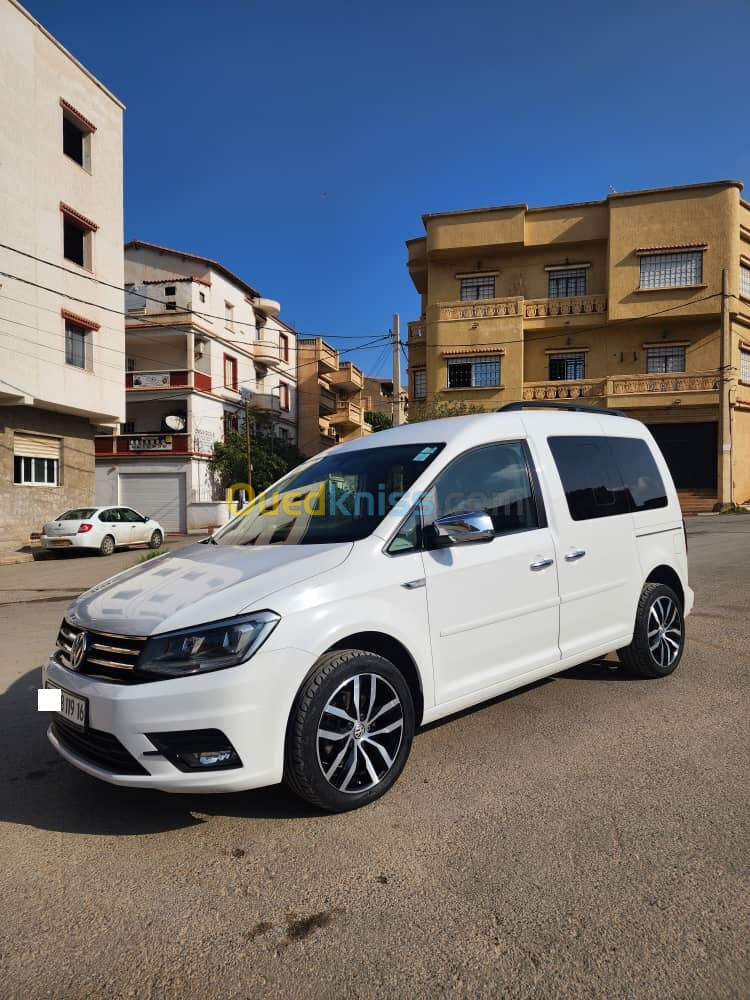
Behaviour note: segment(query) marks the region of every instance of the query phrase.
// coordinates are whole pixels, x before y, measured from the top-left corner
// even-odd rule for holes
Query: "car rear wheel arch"
[[[652,570],[645,581],[645,583],[660,583],[670,588],[676,595],[680,602],[681,609],[684,610],[685,602],[685,597],[684,588],[679,576],[674,569],[666,565],[660,565]]]

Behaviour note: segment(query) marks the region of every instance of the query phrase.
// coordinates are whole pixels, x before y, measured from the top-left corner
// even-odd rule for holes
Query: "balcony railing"
[[[519,297],[486,299],[439,303],[439,321],[462,320],[471,320],[491,318],[520,317],[522,313],[523,297]]]
[[[523,307],[524,319],[534,319],[593,314],[604,314],[607,310],[607,300],[606,295],[589,295],[576,297],[534,299],[524,300]]]
[[[424,341],[426,333],[426,322],[423,320],[410,322],[408,324],[408,340],[417,342]]]
[[[328,377],[329,383],[339,389],[349,392],[355,392],[363,387],[363,372],[351,362],[344,362],[339,364],[338,370],[331,373]]]
[[[612,378],[612,395],[619,395],[649,393],[673,393],[719,391],[720,383],[720,376],[715,373],[672,373],[666,374]]]
[[[255,410],[266,411],[276,413],[280,413],[280,399],[278,393],[251,392],[246,398],[251,408]]]
[[[193,388],[210,392],[212,387],[210,375],[199,371],[178,370],[174,371],[135,371],[126,373],[126,390],[161,390],[165,388],[174,389]]]
[[[188,454],[191,450],[191,439],[189,434],[157,434],[146,433],[142,434],[114,435],[99,435],[95,437],[95,456],[121,455],[160,456],[166,453],[179,454]]]
[[[362,410],[360,405],[355,403],[344,400],[338,400],[336,410],[328,419],[330,425],[334,425],[349,424],[353,426],[359,426],[362,422]]]
[[[574,400],[582,398],[594,398],[604,395],[606,379],[590,379],[590,380],[529,382],[524,383],[523,399],[527,401],[560,400]]]

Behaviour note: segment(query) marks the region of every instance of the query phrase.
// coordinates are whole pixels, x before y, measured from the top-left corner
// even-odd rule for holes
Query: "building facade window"
[[[67,206],[61,203],[60,208],[62,217],[63,239],[63,255],[65,259],[88,270],[93,270],[93,235],[97,228],[96,225]]]
[[[647,374],[681,372],[685,371],[686,354],[684,346],[647,348]]]
[[[548,271],[548,298],[556,298],[581,296],[586,294],[586,268],[572,268],[563,270]]]
[[[14,455],[14,483],[18,485],[35,485],[56,486],[60,485],[61,439],[16,433],[14,437],[13,447]]]
[[[644,254],[640,256],[640,288],[647,289],[690,286],[702,284],[703,278],[703,250],[670,253]]]
[[[226,328],[232,331],[234,330],[234,307],[230,302],[225,302],[225,324]]]
[[[500,386],[500,356],[495,356],[479,358],[469,356],[450,359],[447,364],[448,389],[464,388],[491,387]]]
[[[284,334],[279,334],[280,359],[285,363],[289,363],[289,338]]]
[[[65,363],[84,370],[91,368],[91,347],[90,343],[91,331],[69,320],[65,320]]]
[[[418,400],[425,400],[427,393],[427,376],[426,369],[422,368],[423,369],[416,369],[413,373],[413,390],[414,398]]]
[[[224,357],[224,386],[238,392],[238,378],[237,359],[225,354]]]
[[[239,416],[235,413],[224,413],[224,433],[225,439],[228,434],[239,432]]]
[[[284,382],[279,382],[279,391],[280,409],[283,411],[290,411],[290,388],[288,384]]]
[[[750,384],[750,348],[740,348],[740,381],[747,384]]]
[[[460,279],[460,300],[467,301],[482,299],[490,299],[495,297],[495,276],[484,276],[482,277],[469,277]]]
[[[741,264],[740,269],[740,293],[743,297],[750,298],[750,265]]]
[[[62,137],[63,153],[90,173],[91,167],[91,153],[92,137],[96,129],[89,121],[69,104],[61,99],[60,103],[62,110]]]
[[[548,362],[549,376],[549,380],[579,380],[585,378],[585,353],[567,353],[558,355],[551,355]]]

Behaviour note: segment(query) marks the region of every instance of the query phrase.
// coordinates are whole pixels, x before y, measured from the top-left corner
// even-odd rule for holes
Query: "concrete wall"
[[[40,531],[44,523],[52,519],[68,507],[94,504],[94,456],[93,439],[94,429],[86,419],[32,407],[0,406],[0,536],[3,546],[14,548],[28,543],[30,533]],[[61,486],[19,485],[13,483],[13,441],[15,432],[47,435],[60,440],[62,445],[61,464]]]

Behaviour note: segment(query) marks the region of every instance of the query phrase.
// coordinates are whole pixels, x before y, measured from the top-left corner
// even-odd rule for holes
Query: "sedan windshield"
[[[96,508],[80,508],[78,509],[72,509],[64,512],[55,519],[59,521],[78,520],[83,520],[92,517],[96,512]]]
[[[415,481],[443,448],[443,443],[415,443],[395,446],[334,452],[294,470],[264,493],[212,538],[216,543],[227,545],[313,544],[355,541],[367,537],[400,500],[406,514],[417,497],[406,496]]]

